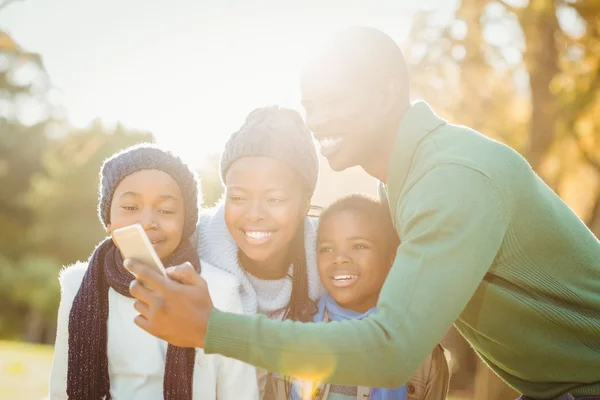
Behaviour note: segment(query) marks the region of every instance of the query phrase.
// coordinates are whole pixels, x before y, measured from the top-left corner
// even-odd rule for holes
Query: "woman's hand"
[[[125,267],[137,277],[130,283],[130,294],[137,299],[134,305],[139,314],[135,319],[135,324],[149,333],[168,342],[173,345],[181,347],[203,347],[207,327],[208,319],[213,308],[206,281],[199,275],[189,263],[167,268],[167,277],[163,276],[153,268],[134,260],[125,260]]]

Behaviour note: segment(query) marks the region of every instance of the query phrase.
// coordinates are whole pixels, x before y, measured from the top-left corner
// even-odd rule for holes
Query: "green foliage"
[[[33,176],[42,172],[41,158],[45,147],[46,141],[43,134],[43,124],[29,127],[5,120],[0,120],[0,186],[3,190],[0,190],[0,253],[11,259],[16,260],[25,250],[25,240],[27,233],[33,222],[33,212],[27,203],[27,197],[30,189]]]
[[[27,197],[33,176],[43,171],[41,157],[47,143],[45,132],[47,126],[50,122],[49,115],[50,104],[46,99],[49,83],[39,56],[23,51],[7,33],[0,31],[0,188],[0,254],[13,260],[17,259],[24,250],[26,233],[33,221],[32,211],[27,204]]]
[[[51,139],[47,134],[58,122],[51,118],[53,107],[47,99],[50,85],[39,56],[25,52],[5,33],[0,31],[0,188],[0,300],[5,306],[0,309],[0,337],[23,338],[36,341],[51,340],[60,295],[57,277],[61,267],[79,260],[86,260],[96,245],[105,235],[96,213],[99,169],[104,159],[116,152],[135,143],[153,141],[152,134],[129,130],[120,125],[110,130],[97,121],[84,129],[74,129],[63,121],[63,135]],[[35,116],[25,111],[36,110]],[[30,100],[23,106],[25,97]]]

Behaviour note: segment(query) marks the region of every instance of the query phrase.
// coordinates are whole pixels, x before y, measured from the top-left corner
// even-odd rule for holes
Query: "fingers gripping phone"
[[[154,268],[162,274],[166,276],[166,272],[162,263],[144,230],[140,224],[132,225],[117,229],[112,232],[112,237],[120,251],[124,259],[134,259]]]

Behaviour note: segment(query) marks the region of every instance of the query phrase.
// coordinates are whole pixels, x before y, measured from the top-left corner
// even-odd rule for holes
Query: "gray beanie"
[[[198,218],[198,201],[199,181],[195,173],[179,158],[170,152],[150,144],[145,143],[130,147],[110,157],[103,163],[100,174],[100,180],[98,212],[101,221],[105,227],[110,223],[110,208],[114,192],[119,183],[127,176],[138,171],[151,169],[163,171],[171,176],[179,186],[182,192],[184,200],[185,219],[183,233],[183,238],[189,238],[195,231]]]
[[[245,122],[239,130],[231,135],[225,146],[221,159],[221,178],[224,183],[227,171],[234,161],[245,156],[264,156],[279,160],[287,164],[300,174],[307,186],[311,197],[314,192],[317,181],[319,165],[316,148],[311,134],[299,113],[292,109],[275,106],[271,106],[256,109],[248,115]]]

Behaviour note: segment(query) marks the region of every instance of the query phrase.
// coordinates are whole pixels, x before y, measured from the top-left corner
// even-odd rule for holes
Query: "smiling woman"
[[[307,213],[308,200],[306,186],[297,172],[285,163],[274,158],[258,156],[238,158],[230,166],[225,176],[227,195],[225,205],[225,221],[230,232],[240,248],[240,259],[246,271],[261,279],[281,279],[287,275],[290,262],[290,247],[298,229],[298,223]]]
[[[311,197],[315,189],[318,171],[318,158],[311,135],[299,114],[293,110],[275,106],[261,108],[250,113],[242,127],[229,138],[221,159],[221,176],[226,187],[225,203],[199,217],[198,246],[202,257],[216,266],[237,276],[242,282],[242,300],[246,314],[264,314],[274,319],[310,320],[322,290],[316,266],[316,232],[314,220],[307,216]],[[260,386],[264,389],[267,373],[260,372]]]

